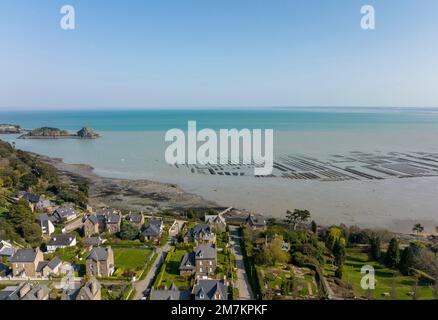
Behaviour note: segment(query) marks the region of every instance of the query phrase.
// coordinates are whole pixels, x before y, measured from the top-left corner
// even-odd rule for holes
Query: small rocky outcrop
[[[82,129],[77,132],[77,136],[81,138],[87,139],[91,139],[98,138],[99,136],[98,134],[94,132],[94,130],[88,127],[83,127]]]

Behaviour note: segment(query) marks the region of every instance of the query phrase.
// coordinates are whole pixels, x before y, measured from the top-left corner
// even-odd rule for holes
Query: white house
[[[68,234],[57,235],[53,236],[49,241],[47,244],[47,251],[49,252],[53,252],[60,248],[63,248],[75,246],[77,243],[76,237],[71,234],[67,233]]]

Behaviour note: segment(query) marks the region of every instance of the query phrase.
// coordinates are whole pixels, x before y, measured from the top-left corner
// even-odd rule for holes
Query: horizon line
[[[117,106],[105,107],[101,106],[97,107],[69,107],[60,109],[55,107],[0,107],[0,112],[21,111],[100,111],[126,111],[167,110],[171,111],[188,110],[203,110],[207,111],[210,110],[214,111],[221,110],[236,110],[279,109],[395,109],[402,109],[406,110],[411,109],[419,110],[424,109],[438,109],[438,106],[331,106],[325,105],[327,106],[157,106],[147,106],[139,107],[133,106],[125,107]]]

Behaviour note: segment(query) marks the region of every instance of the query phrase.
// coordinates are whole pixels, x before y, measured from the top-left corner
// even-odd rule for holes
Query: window
[[[213,264],[212,261],[209,261],[210,266],[214,265]]]
[[[199,272],[203,273],[201,272],[203,272],[202,266],[199,270]]]
[[[212,268],[208,269],[211,271],[209,272],[212,272]]]
[[[199,263],[202,267],[202,261],[201,261]]]

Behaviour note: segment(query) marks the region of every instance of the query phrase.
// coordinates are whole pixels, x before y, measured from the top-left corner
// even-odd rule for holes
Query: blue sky
[[[7,109],[25,108],[38,109],[178,107],[355,106],[438,107],[438,2],[434,0],[329,0],[85,0],[0,0],[0,108]],[[64,31],[59,27],[60,9],[63,4],[72,4],[76,10],[76,31]],[[365,4],[373,4],[376,10],[376,31],[365,31],[360,28],[360,7]]]

